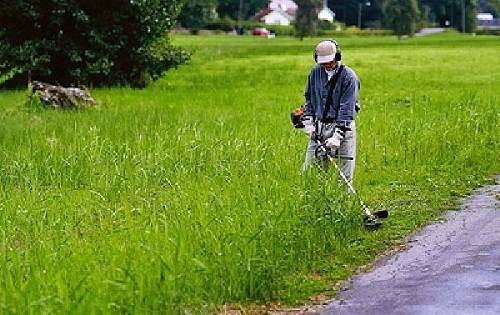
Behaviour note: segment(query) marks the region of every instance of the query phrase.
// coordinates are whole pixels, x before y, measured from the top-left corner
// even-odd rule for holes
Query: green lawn
[[[290,127],[289,112],[303,101],[303,87],[312,62],[312,49],[319,39],[263,38],[220,36],[207,37],[179,36],[173,41],[194,51],[192,63],[172,71],[145,90],[117,88],[92,90],[100,105],[96,110],[66,111],[45,110],[27,102],[26,92],[0,92],[0,313],[168,313],[195,310],[210,312],[222,304],[283,302],[294,305],[323,292],[332,293],[332,284],[351,275],[358,267],[371,261],[377,254],[402,242],[403,237],[437,217],[441,211],[454,206],[458,198],[498,173],[500,93],[500,42],[497,37],[446,34],[400,41],[392,37],[339,38],[345,63],[355,69],[362,82],[361,96],[362,110],[358,117],[358,158],[354,184],[368,205],[388,208],[392,214],[383,229],[370,232],[362,228],[360,206],[339,187],[334,175],[314,172],[302,177],[300,173],[307,137]]]

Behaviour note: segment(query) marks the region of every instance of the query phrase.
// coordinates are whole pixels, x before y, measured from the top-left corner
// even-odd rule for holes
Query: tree
[[[29,73],[33,79],[66,85],[77,84],[101,85],[128,84],[135,86],[144,86],[149,80],[159,78],[164,71],[188,60],[190,55],[181,49],[171,46],[167,33],[174,24],[181,7],[181,0],[131,0],[125,2],[121,0],[49,0],[41,1],[19,0],[3,0],[0,12],[0,77],[6,73],[14,74],[9,83],[15,85],[25,84]]]
[[[499,14],[500,16],[500,0],[488,0],[490,1],[485,1],[488,3],[485,5],[489,8],[487,9],[495,12],[493,12],[497,18]]]
[[[240,0],[217,0],[217,12],[221,18],[225,17],[229,17],[234,20],[238,20],[238,13],[240,9],[240,4]],[[259,11],[267,7],[269,0],[244,0],[241,4],[242,4],[241,17],[243,19],[248,19],[255,15]]]
[[[382,10],[382,1],[380,0],[368,0],[363,1],[365,5],[364,7],[362,12],[363,16],[363,24],[367,27],[371,27],[380,28],[382,23],[381,21],[383,17]],[[365,4],[369,3],[369,7]]]
[[[318,21],[318,17],[317,16],[319,7],[321,6],[321,0],[295,0],[296,4],[298,5],[298,9],[296,14],[295,27],[295,32],[296,36],[302,40],[305,36],[311,36],[316,34],[316,29]]]
[[[499,17],[500,13],[500,0],[478,0],[477,3],[477,8],[478,12],[485,13],[490,13],[495,17]]]
[[[383,3],[383,10],[385,18],[387,25],[393,29],[396,35],[400,38],[404,35],[411,36],[415,35],[417,19],[419,15],[419,11],[416,0],[385,0]]]
[[[329,7],[336,13],[336,19],[343,22],[347,25],[358,25],[358,15],[359,5],[362,4],[362,13],[363,17],[362,20],[364,25],[375,25],[380,26],[380,21],[382,16],[381,7],[381,0],[345,0],[341,1],[335,0],[328,0]],[[371,3],[368,6],[367,3]]]
[[[429,14],[426,18],[431,22],[437,23],[442,26],[444,26],[444,22],[448,21],[452,27],[456,28],[461,31],[470,32],[474,32],[476,28],[477,5],[477,0],[421,0],[421,5],[429,8]],[[490,0],[487,2],[493,4],[496,2],[500,2],[499,0]],[[463,29],[462,22],[465,22],[465,29]],[[463,21],[464,16],[463,15],[465,12],[465,21]]]
[[[201,29],[211,22],[216,19],[217,15],[216,10],[216,1],[212,0],[187,0],[183,7],[181,12],[179,16],[179,21],[183,27],[190,29],[192,33],[197,34],[200,29]]]
[[[463,0],[465,5],[465,20],[466,18],[465,25],[465,30],[461,30],[469,33],[473,33],[476,31],[477,27],[477,0]]]

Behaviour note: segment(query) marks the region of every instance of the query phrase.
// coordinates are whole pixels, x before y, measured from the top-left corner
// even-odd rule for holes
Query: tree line
[[[474,32],[476,25],[476,16],[479,7],[480,11],[491,12],[496,17],[500,12],[500,0],[328,0],[328,5],[336,14],[336,21],[342,22],[347,26],[357,26],[363,28],[388,28],[393,29],[397,35],[412,35],[419,26],[432,25],[447,27],[453,27],[464,32]],[[256,13],[267,7],[269,0],[186,0],[179,19],[181,25],[189,29],[196,31],[215,23],[223,21],[222,25],[238,25],[237,21],[252,19]],[[304,34],[312,35],[314,31],[314,18],[318,9],[323,5],[323,0],[295,0],[299,8],[295,25],[299,35]]]
[[[30,79],[65,85],[127,85],[141,87],[158,78],[167,70],[189,61],[190,53],[179,47],[172,45],[168,35],[170,30],[180,24],[191,29],[200,29],[211,23],[219,23],[229,29],[252,18],[256,13],[268,5],[268,0],[48,0],[41,1],[20,0],[0,0],[0,86],[24,86]],[[363,27],[392,27],[399,36],[415,32],[418,23],[424,22],[438,24],[445,23],[467,32],[473,32],[475,28],[475,17],[478,6],[497,15],[500,9],[500,0],[330,0],[329,5],[337,14],[337,20],[349,25],[359,25]],[[314,34],[317,18],[317,11],[324,1],[318,0],[295,0],[299,7],[295,21],[296,35],[301,37]]]

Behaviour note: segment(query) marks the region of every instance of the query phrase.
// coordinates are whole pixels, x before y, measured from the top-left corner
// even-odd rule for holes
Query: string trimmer
[[[368,228],[378,228],[388,216],[388,211],[384,209],[376,211],[371,211],[366,205],[356,191],[351,183],[346,177],[342,170],[336,163],[335,158],[347,160],[353,160],[353,157],[338,156],[338,150],[334,151],[329,148],[321,141],[317,140],[318,147],[315,152],[316,158],[320,160],[323,159],[327,159],[334,165],[335,169],[338,173],[344,182],[347,186],[350,192],[354,194],[357,198],[361,206],[364,213],[364,217],[363,219],[364,225]]]

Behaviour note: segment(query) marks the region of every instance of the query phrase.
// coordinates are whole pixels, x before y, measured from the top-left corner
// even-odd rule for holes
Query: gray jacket
[[[359,107],[358,100],[359,96],[360,82],[357,76],[353,70],[345,65],[333,92],[333,105],[332,103],[326,117],[322,117],[328,94],[328,76],[325,70],[317,63],[312,69],[309,75],[304,94],[305,98],[305,107],[304,120],[313,117],[320,120],[329,119],[335,119],[337,126],[347,126],[354,120]]]

